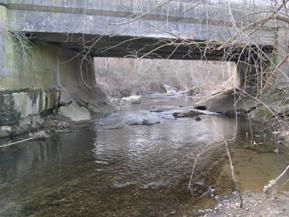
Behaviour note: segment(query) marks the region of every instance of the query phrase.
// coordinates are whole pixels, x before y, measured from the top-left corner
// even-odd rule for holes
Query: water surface
[[[76,132],[60,134],[46,141],[33,141],[0,150],[0,216],[91,216],[104,217],[118,216],[122,217],[195,216],[195,209],[202,208],[208,199],[199,200],[196,194],[192,195],[187,189],[189,180],[196,156],[207,144],[219,144],[196,166],[203,169],[196,174],[193,185],[200,188],[196,190],[200,197],[210,186],[216,189],[217,195],[234,190],[223,141],[228,139],[237,177],[244,191],[261,191],[263,185],[276,176],[289,164],[288,150],[281,146],[277,155],[275,138],[259,125],[253,124],[253,130],[246,121],[238,121],[218,115],[201,116],[202,121],[196,121],[192,118],[172,119],[164,119],[160,124],[149,126],[127,126],[122,122],[127,114],[132,114],[150,110],[152,106],[185,106],[191,103],[186,97],[149,97],[140,105],[123,106],[119,112]],[[207,177],[206,168],[210,171],[211,177]]]

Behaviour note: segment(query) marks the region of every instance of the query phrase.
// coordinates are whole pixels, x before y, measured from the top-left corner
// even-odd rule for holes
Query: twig
[[[224,137],[224,142],[226,151],[229,159],[231,174],[233,180],[235,185],[235,189],[238,193],[240,201],[240,203],[239,207],[242,208],[243,204],[243,201],[240,189],[240,184],[237,179],[235,175],[234,168],[230,152],[228,146],[226,139]]]

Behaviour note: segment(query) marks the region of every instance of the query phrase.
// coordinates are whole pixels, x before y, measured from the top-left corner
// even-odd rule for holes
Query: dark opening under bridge
[[[238,63],[238,72],[241,78],[246,74],[256,74],[258,64],[251,65],[251,58],[259,61],[261,66],[262,56],[271,54],[274,49],[280,56],[284,52],[281,48],[279,39],[285,35],[287,30],[275,23],[270,22],[252,33],[252,28],[248,28],[245,32],[240,31],[245,27],[269,15],[265,12],[265,8],[226,2],[201,4],[200,1],[132,0],[65,0],[57,1],[13,0],[0,0],[0,47],[2,52],[0,56],[0,88],[1,92],[0,121],[9,123],[31,116],[37,115],[55,108],[59,102],[59,88],[85,104],[89,104],[92,111],[98,112],[102,109],[98,106],[103,102],[103,95],[95,95],[98,90],[94,76],[93,57],[127,57],[160,58],[197,60],[213,60],[234,61]],[[235,43],[229,43],[233,37]],[[226,42],[231,46],[222,46]],[[22,107],[23,103],[29,106]]]

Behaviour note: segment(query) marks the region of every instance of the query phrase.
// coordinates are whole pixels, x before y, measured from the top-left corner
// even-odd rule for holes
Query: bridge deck
[[[177,58],[200,58],[200,51],[194,46],[187,47],[183,46],[165,46],[164,43],[169,43],[174,39],[178,43],[184,40],[199,42],[206,42],[210,44],[221,43],[236,35],[239,30],[250,23],[263,18],[266,14],[261,12],[264,8],[253,8],[245,5],[229,4],[210,4],[204,5],[196,1],[186,2],[180,1],[158,0],[100,0],[96,1],[90,0],[59,1],[23,0],[7,0],[9,28],[13,31],[31,33],[32,38],[57,44],[78,51],[90,48],[94,56],[119,56],[132,55],[141,56],[160,45],[164,45],[157,55],[162,58],[166,57]],[[238,43],[255,44],[271,47],[275,45],[276,38],[273,25],[267,25],[249,36],[241,35],[238,39]],[[216,51],[212,57],[216,59],[225,54]]]

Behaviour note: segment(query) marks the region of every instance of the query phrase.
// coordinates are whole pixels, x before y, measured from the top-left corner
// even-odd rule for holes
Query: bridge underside
[[[196,1],[189,3],[170,1],[165,1],[156,6],[155,0],[149,0],[77,1],[57,1],[7,0],[0,4],[0,48],[4,51],[0,55],[0,121],[8,123],[24,119],[28,116],[34,116],[58,106],[59,98],[51,96],[49,90],[54,89],[63,96],[68,93],[78,105],[85,106],[95,113],[99,112],[100,108],[105,102],[103,94],[94,94],[101,92],[97,87],[94,75],[92,57],[130,57],[192,60],[206,60],[233,61],[238,63],[238,73],[242,81],[241,84],[245,84],[247,73],[255,79],[264,55],[272,52],[275,41],[275,34],[270,26],[266,26],[249,37],[242,37],[236,45],[222,47],[222,42],[227,41],[237,33],[229,18],[233,16],[237,21],[236,25],[245,25],[264,17],[259,15],[243,18],[243,11],[238,8],[229,10],[226,5],[215,5],[204,7]],[[22,38],[22,34],[26,35],[30,39]],[[4,99],[9,103],[1,104]],[[34,98],[32,97],[30,92],[34,92]],[[11,114],[6,112],[11,110]],[[23,105],[27,105],[24,109]]]
[[[112,37],[108,36],[73,34],[41,33],[31,32],[25,34],[34,42],[45,42],[57,45],[83,55],[88,55],[94,57],[106,57],[151,58],[193,60],[205,60],[228,61],[242,61],[259,57],[272,53],[273,46],[269,45],[242,45],[242,44],[226,46],[222,46],[222,42],[197,40],[190,40],[159,38],[140,37],[120,36],[116,36]]]

